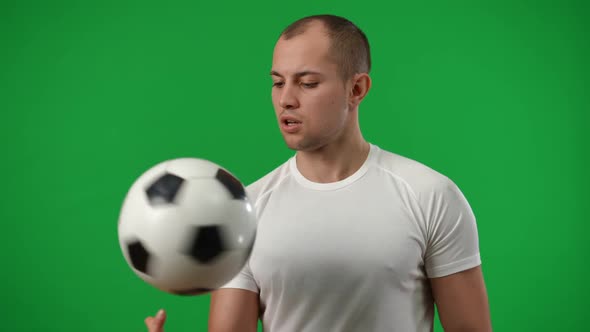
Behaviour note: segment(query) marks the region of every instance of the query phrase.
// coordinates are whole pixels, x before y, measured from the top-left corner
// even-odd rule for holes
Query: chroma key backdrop
[[[161,292],[139,279],[127,266],[117,241],[117,221],[123,198],[135,179],[151,166],[168,159],[183,157],[206,158],[232,171],[245,185],[253,182],[293,155],[281,139],[270,99],[272,49],[281,30],[292,21],[307,15],[329,13],[344,16],[356,23],[368,35],[373,53],[372,88],[360,108],[360,122],[366,139],[384,149],[415,159],[450,177],[462,190],[477,216],[482,260],[494,331],[578,331],[587,330],[589,235],[590,71],[590,7],[587,1],[367,1],[68,1],[0,1],[0,106],[1,182],[0,199],[2,274],[1,329],[8,331],[145,331],[144,318],[164,307],[169,313],[166,331],[206,331],[209,296],[181,297]],[[437,320],[434,331],[443,331]]]

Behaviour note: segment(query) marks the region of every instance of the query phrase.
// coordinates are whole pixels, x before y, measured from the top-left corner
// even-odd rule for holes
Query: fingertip
[[[154,324],[160,327],[163,326],[166,320],[166,314],[165,310],[161,309],[157,312],[157,313],[154,320]]]
[[[165,317],[165,313],[164,309],[160,309],[157,313],[156,315],[156,319],[160,320],[164,318],[162,317]]]

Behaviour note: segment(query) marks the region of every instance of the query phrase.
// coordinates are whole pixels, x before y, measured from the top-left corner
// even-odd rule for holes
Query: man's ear
[[[353,109],[357,107],[367,94],[370,89],[371,85],[371,79],[368,73],[359,73],[354,75],[351,82],[351,88],[349,96],[349,102]]]

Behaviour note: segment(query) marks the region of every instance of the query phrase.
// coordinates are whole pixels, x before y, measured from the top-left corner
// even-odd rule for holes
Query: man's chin
[[[291,139],[287,137],[283,137],[286,145],[289,149],[296,151],[300,151],[301,149],[301,145],[299,141],[297,140]]]
[[[288,142],[290,141],[285,140],[285,143],[286,145],[290,150],[299,151],[298,145]]]
[[[285,142],[288,148],[294,151],[308,152],[317,150],[320,146],[317,144],[313,144],[313,142],[311,142],[303,140],[293,140],[285,139]]]

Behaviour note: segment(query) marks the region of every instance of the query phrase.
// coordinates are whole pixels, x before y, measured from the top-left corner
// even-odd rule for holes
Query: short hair
[[[347,79],[357,73],[369,73],[371,66],[370,48],[368,40],[365,34],[353,23],[347,19],[339,16],[325,14],[323,15],[315,15],[302,18],[292,23],[284,29],[280,36],[287,40],[304,33],[307,29],[310,23],[317,21],[321,22],[326,30],[331,43],[330,48],[330,53],[334,58],[336,63],[340,68],[342,78]]]

